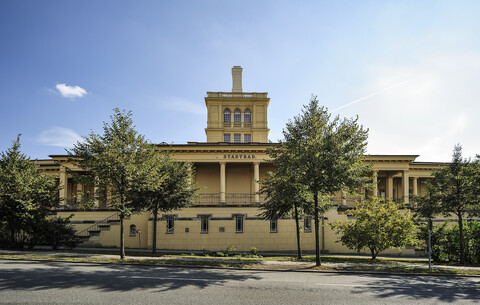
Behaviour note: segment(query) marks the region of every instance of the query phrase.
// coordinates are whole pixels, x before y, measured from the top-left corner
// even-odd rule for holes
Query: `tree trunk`
[[[316,266],[321,266],[320,254],[319,237],[319,218],[318,199],[318,192],[314,191],[314,208],[315,236],[315,240],[316,260]]]
[[[300,236],[299,220],[298,213],[298,208],[296,204],[295,205],[295,215],[296,227],[297,243],[298,259],[302,259],[301,245]]]
[[[459,212],[458,215],[459,233],[460,251],[460,263],[463,265],[465,261],[464,249],[464,245],[463,226],[463,220],[462,213]]]
[[[158,212],[158,204],[155,204],[153,211],[153,230],[152,234],[153,238],[152,243],[152,254],[156,255],[156,251],[157,245],[156,243],[157,239],[157,230]]]
[[[120,259],[123,260],[125,259],[125,253],[124,234],[124,215],[121,211],[120,216]]]
[[[372,260],[375,260],[376,258],[376,251],[375,250],[371,248],[371,250],[370,248],[371,252]]]

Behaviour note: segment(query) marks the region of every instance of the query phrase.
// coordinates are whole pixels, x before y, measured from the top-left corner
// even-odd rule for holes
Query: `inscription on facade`
[[[228,154],[230,155],[224,155],[223,158],[226,159],[255,159],[255,155],[251,155],[237,154],[232,155]]]

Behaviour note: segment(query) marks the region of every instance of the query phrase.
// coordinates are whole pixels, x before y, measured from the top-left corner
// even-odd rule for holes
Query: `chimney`
[[[234,66],[232,69],[232,77],[233,85],[232,92],[242,92],[242,70],[241,66]]]

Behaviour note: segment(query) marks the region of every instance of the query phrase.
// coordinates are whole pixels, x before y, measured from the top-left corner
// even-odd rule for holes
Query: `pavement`
[[[237,264],[240,269],[244,263],[252,264],[254,269],[264,270],[299,271],[361,272],[365,273],[365,271],[351,271],[357,267],[394,267],[417,268],[428,269],[428,265],[424,263],[418,263],[418,260],[429,261],[426,258],[397,256],[380,256],[377,258],[402,259],[402,264],[398,264],[345,262],[322,262],[323,269],[329,270],[319,270],[313,269],[316,263],[308,261],[282,261],[276,260],[232,258],[206,257],[202,256],[194,257],[170,256],[167,254],[185,254],[185,251],[159,251],[163,256],[153,256],[143,255],[152,252],[148,249],[126,249],[126,259],[130,261],[166,261],[170,260],[176,262],[180,261],[179,265],[184,267],[181,262],[186,262],[190,266],[194,266],[197,261],[199,266],[209,268],[204,264],[208,262],[221,263],[227,263],[231,265]],[[112,251],[119,251],[119,248],[77,248],[73,250],[66,250],[56,251],[45,248],[40,248],[32,251],[4,250],[0,250],[0,255],[33,255],[57,257],[80,258],[89,258],[103,260],[116,259],[120,258],[118,254],[111,254]],[[432,269],[447,272],[453,270],[473,271],[480,273],[480,267],[462,266],[432,265]],[[362,255],[327,254],[328,257],[362,258],[369,257]],[[283,255],[292,257],[292,253],[258,253],[264,256],[279,256]],[[128,255],[133,252],[137,253],[141,252],[142,256]],[[201,253],[201,251],[189,251],[186,253]],[[406,263],[403,261],[411,259],[413,263]],[[95,253],[75,252],[77,251],[90,251]],[[366,273],[372,273],[371,270]]]

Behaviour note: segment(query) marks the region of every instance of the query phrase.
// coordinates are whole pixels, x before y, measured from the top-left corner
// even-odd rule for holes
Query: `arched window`
[[[251,123],[252,121],[251,111],[248,109],[246,109],[244,113],[244,123]]]
[[[130,224],[130,234],[128,235],[132,236],[136,236],[137,230],[136,231],[136,227],[133,223],[131,226]]]
[[[230,123],[231,121],[231,111],[229,109],[225,109],[224,112],[224,122],[226,123]]]
[[[241,123],[241,111],[238,109],[237,108],[234,112],[234,123]]]

